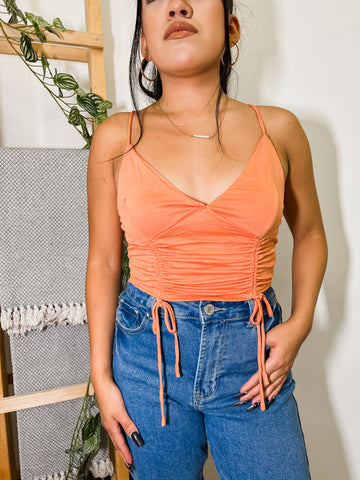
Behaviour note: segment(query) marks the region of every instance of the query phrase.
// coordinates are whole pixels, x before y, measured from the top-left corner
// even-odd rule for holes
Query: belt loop
[[[253,298],[246,300],[247,303],[249,307],[249,316],[251,319],[255,306],[255,302]]]

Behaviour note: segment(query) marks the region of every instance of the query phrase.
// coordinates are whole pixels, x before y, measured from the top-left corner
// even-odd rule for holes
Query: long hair
[[[151,88],[143,84],[144,78],[141,72],[140,66],[141,58],[140,52],[141,36],[142,0],[137,0],[136,20],[130,56],[129,67],[129,78],[130,90],[134,108],[137,116],[140,127],[140,136],[134,147],[139,143],[143,133],[142,123],[139,113],[139,107],[137,99],[137,88],[140,88],[144,92],[146,96],[156,101],[160,99],[162,95],[162,84],[160,74],[151,84]],[[231,72],[231,67],[226,66],[231,63],[231,56],[229,40],[228,15],[233,13],[233,0],[222,0],[224,13],[225,50],[223,56],[223,60],[225,67],[220,61],[220,66],[219,79],[220,87],[218,91],[215,115],[216,115],[217,135],[219,143],[222,148],[219,132],[219,110],[220,100],[223,93],[227,94],[228,90],[229,77]],[[144,71],[149,62],[145,60],[143,64]],[[151,73],[155,76],[155,70]]]

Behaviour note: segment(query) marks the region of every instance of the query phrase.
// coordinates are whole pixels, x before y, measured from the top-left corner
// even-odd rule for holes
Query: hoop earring
[[[232,67],[237,61],[239,57],[240,51],[239,47],[237,43],[233,44],[236,46],[237,50],[237,55],[235,61],[229,65],[225,65],[223,61],[223,57],[221,57],[221,61],[222,65],[228,67]]]
[[[156,76],[152,79],[148,78],[145,74],[143,68],[144,68],[143,66],[144,62],[146,59],[144,58],[141,62],[140,68],[141,70],[142,75],[146,78],[144,79],[146,79],[151,82],[155,81],[158,75],[158,70],[156,66],[154,64],[156,71]]]

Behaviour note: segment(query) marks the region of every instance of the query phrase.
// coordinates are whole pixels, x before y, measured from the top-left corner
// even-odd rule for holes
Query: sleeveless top
[[[256,106],[249,104],[255,111],[262,131],[262,135],[253,153],[240,174],[224,192],[207,204],[190,197],[148,163],[131,145],[131,127],[134,111],[130,113],[126,152],[123,157],[119,172],[117,191],[117,208],[121,225],[127,241],[130,273],[129,282],[156,298],[152,308],[153,332],[157,337],[159,378],[160,382],[161,426],[165,425],[162,376],[162,368],[159,309],[164,308],[166,326],[169,332],[174,334],[176,359],[175,370],[179,378],[179,348],[175,315],[172,307],[167,301],[219,300],[238,301],[254,299],[254,308],[250,320],[257,327],[260,398],[260,410],[265,410],[264,386],[269,383],[265,365],[265,337],[262,300],[265,304],[270,317],[274,314],[263,292],[271,285],[275,261],[275,246],[283,212],[284,188],[285,179],[282,165],[272,142],[266,133],[263,121]]]

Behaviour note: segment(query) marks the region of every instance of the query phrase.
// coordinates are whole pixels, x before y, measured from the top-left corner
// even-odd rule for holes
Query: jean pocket
[[[265,334],[278,324],[282,323],[282,309],[280,304],[277,300],[276,303],[272,308],[273,316],[269,316],[267,309],[263,305],[263,316],[264,328]],[[255,332],[258,328],[250,322],[250,319],[247,324],[247,327],[253,329]],[[267,352],[271,349],[265,341],[265,347]]]
[[[277,325],[281,323],[282,323],[282,309],[280,304],[277,300],[277,302],[275,306],[272,310],[273,310],[273,316],[269,318],[268,314],[264,316],[264,326],[265,334]],[[268,352],[270,349],[269,345],[265,342],[265,347]]]
[[[130,297],[120,295],[118,306],[116,310],[116,321],[118,326],[125,332],[129,334],[138,334],[142,332],[146,327],[150,318],[150,314],[146,310],[145,308],[140,306],[137,304],[133,304]]]

